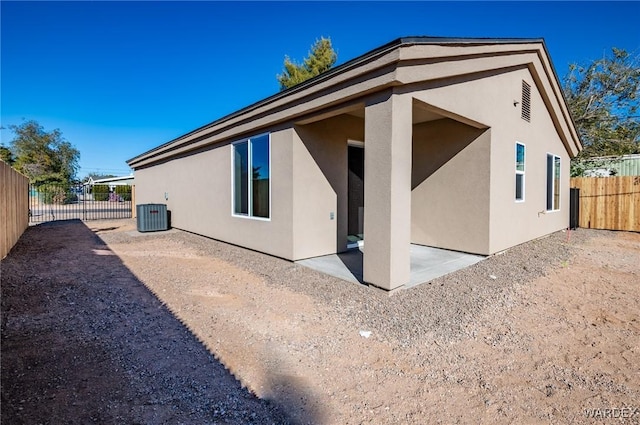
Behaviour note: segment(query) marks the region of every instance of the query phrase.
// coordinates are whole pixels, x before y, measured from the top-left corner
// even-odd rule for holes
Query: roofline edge
[[[422,36],[409,36],[395,39],[388,43],[367,52],[319,75],[280,92],[274,94],[215,120],[177,137],[127,160],[126,164],[133,168],[131,164],[140,159],[192,135],[225,122],[255,109],[312,86],[354,67],[377,56],[400,47],[419,44],[431,44],[435,45],[442,44],[480,45],[487,44],[519,44],[542,43],[546,52],[546,45],[543,38],[465,38]]]

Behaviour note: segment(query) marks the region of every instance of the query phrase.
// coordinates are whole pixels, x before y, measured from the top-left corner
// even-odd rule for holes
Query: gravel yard
[[[273,423],[350,424],[371,423],[601,423],[616,414],[616,423],[640,423],[640,370],[640,233],[583,230],[559,233],[517,247],[432,282],[389,295],[377,289],[342,281],[295,264],[178,230],[155,233],[136,233],[134,220],[56,222],[30,228],[0,267],[2,298],[2,423],[218,423],[222,424]],[[367,339],[359,331],[371,331]]]

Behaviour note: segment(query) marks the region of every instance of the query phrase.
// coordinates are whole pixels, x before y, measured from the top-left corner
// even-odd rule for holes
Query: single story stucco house
[[[91,187],[98,185],[108,185],[112,192],[116,186],[132,186],[134,182],[134,178],[133,174],[128,176],[110,177],[107,178],[97,179],[94,180],[91,176],[88,180],[84,185]]]
[[[314,78],[222,118],[127,161],[135,171],[138,203],[167,203],[175,227],[293,261],[345,251],[349,243],[364,238],[364,281],[389,291],[407,284],[410,273],[410,243],[485,255],[490,255],[569,226],[569,162],[582,148],[543,39],[463,39],[414,37],[397,39]]]

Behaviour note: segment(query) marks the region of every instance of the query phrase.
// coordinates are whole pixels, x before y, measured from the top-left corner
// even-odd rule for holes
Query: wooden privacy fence
[[[640,176],[622,176],[618,177],[584,177],[571,179],[571,187],[580,188],[579,201],[580,214],[579,226],[585,228],[632,231],[640,231]]]
[[[28,226],[29,216],[28,196],[29,184],[28,178],[12,169],[9,165],[0,160],[0,259],[4,258],[15,244]]]

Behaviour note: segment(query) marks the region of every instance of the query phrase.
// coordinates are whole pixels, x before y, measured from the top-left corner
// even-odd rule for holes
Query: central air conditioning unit
[[[167,206],[164,204],[142,204],[136,205],[137,219],[137,230],[140,232],[147,232],[168,230],[168,223]]]

